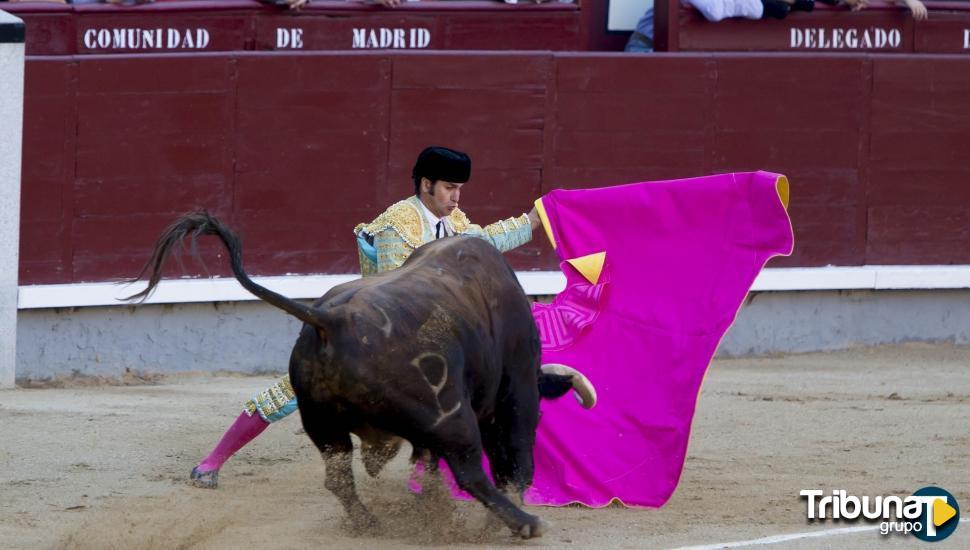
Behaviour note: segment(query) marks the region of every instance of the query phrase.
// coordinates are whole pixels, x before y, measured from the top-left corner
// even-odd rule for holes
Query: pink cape
[[[698,394],[707,367],[760,270],[772,256],[791,254],[794,238],[787,213],[788,183],[784,176],[761,171],[636,184],[588,190],[556,190],[536,201],[544,226],[561,262],[568,286],[549,304],[534,304],[533,310],[542,340],[542,363],[564,363],[585,374],[598,390],[598,404],[588,411],[573,399],[543,400],[535,450],[535,478],[525,497],[527,504],[555,506],[576,503],[601,508],[615,499],[632,506],[662,506],[674,492],[682,471]],[[444,474],[456,497],[471,498],[457,488],[443,461]]]
[[[599,400],[595,408],[587,411],[572,399],[544,400],[535,449],[535,479],[525,498],[529,504],[560,505],[576,502],[599,508],[616,499],[629,506],[662,506],[674,492],[683,468],[693,414],[703,377],[720,341],[734,319],[756,276],[770,257],[792,253],[793,235],[787,212],[788,182],[778,174],[754,172],[635,184],[590,190],[553,191],[540,199],[547,231],[559,256],[568,287],[550,304],[533,306],[543,345],[543,363],[566,363],[584,373],[596,387]],[[585,277],[568,260],[605,252],[602,262],[592,255],[584,264]]]

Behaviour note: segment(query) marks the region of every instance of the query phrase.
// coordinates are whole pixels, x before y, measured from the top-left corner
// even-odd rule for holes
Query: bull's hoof
[[[196,466],[192,471],[190,477],[190,481],[192,486],[200,488],[214,489],[218,487],[218,470],[214,470],[205,472],[200,472]]]
[[[353,535],[374,535],[380,533],[382,527],[380,521],[372,514],[368,511],[356,513],[349,517],[349,528]]]
[[[542,536],[549,528],[551,526],[540,518],[536,517],[533,521],[524,525],[516,532],[514,534],[523,539],[537,538]]]

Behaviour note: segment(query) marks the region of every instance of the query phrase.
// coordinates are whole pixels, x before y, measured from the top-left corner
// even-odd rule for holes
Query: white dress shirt
[[[443,238],[455,234],[454,230],[451,226],[450,222],[447,216],[438,219],[424,203],[423,201],[420,201],[425,216],[432,229],[432,233],[436,233],[436,228],[438,223],[441,222],[443,231],[439,238]]]

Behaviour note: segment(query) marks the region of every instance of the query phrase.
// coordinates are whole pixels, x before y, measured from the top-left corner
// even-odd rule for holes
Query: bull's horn
[[[580,400],[584,408],[589,409],[596,405],[597,397],[596,391],[591,382],[582,373],[571,367],[560,364],[545,364],[541,366],[541,370],[546,373],[564,376],[572,376],[572,385]]]

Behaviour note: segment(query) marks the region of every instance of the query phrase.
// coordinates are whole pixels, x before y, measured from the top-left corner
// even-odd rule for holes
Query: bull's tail
[[[270,290],[254,282],[245,272],[242,265],[242,246],[239,238],[219,220],[204,211],[185,214],[175,221],[160,235],[150,258],[141,271],[131,282],[138,282],[149,272],[148,286],[142,291],[127,297],[123,300],[142,302],[152,294],[160,281],[164,264],[175,246],[187,237],[191,238],[193,256],[198,254],[195,242],[199,235],[217,235],[229,252],[231,269],[235,277],[246,290],[262,300],[281,309],[307,323],[323,328],[321,314],[316,310]]]

